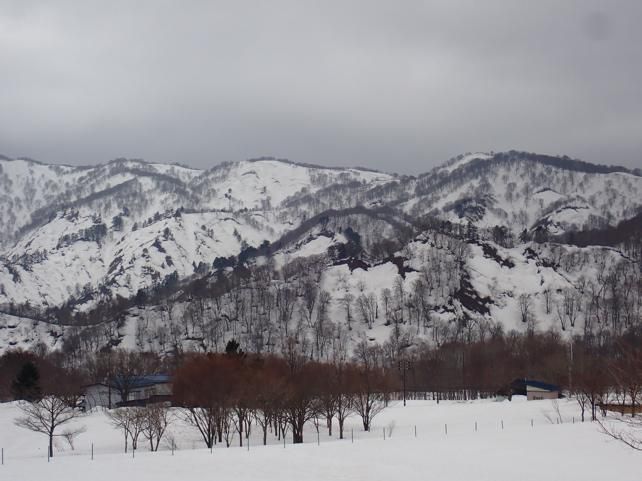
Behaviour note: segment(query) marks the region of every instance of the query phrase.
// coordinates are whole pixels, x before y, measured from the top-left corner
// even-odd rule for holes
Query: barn
[[[527,397],[527,400],[557,399],[560,397],[561,389],[559,386],[541,381],[529,379],[516,379],[511,384],[511,395],[522,395]]]
[[[124,406],[144,406],[148,404],[162,402],[170,402],[172,393],[171,382],[170,376],[163,374],[151,375],[138,376],[124,380],[117,378],[113,378],[110,382],[96,383],[85,386],[84,393],[84,407],[88,410],[98,406],[110,408]],[[122,399],[121,394],[125,381],[127,384],[128,395],[126,400]]]

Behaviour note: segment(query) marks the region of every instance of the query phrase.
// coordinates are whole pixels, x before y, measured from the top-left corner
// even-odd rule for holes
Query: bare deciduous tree
[[[57,436],[63,436],[68,440],[83,432],[86,428],[80,427],[60,433],[56,432],[59,427],[70,422],[82,414],[69,405],[65,400],[56,396],[45,396],[39,400],[32,402],[23,402],[19,406],[24,416],[15,420],[16,425],[44,435],[48,436],[49,443],[48,447],[49,453],[49,457],[53,457],[53,439]]]
[[[144,426],[144,419],[139,408],[119,408],[107,412],[107,415],[112,425],[118,429],[123,431],[125,442],[125,453],[128,449],[128,439],[132,440],[131,441],[133,451],[137,449],[137,443]]]
[[[356,300],[359,312],[365,324],[367,324],[368,328],[371,329],[375,321],[377,302],[376,296],[373,292],[368,294],[361,294]]]
[[[622,418],[618,419],[614,419],[612,423],[597,419],[597,421],[603,433],[617,440],[638,451],[642,451],[642,418]]]
[[[355,412],[361,417],[364,430],[369,432],[373,418],[385,408],[386,379],[381,364],[381,357],[380,348],[368,346],[367,341],[363,340],[355,347],[355,359],[359,364],[353,374],[353,379],[351,383],[352,391],[352,405]]]
[[[169,409],[162,404],[153,404],[142,408],[141,415],[143,419],[142,426],[142,435],[150,442],[150,451],[157,451],[161,440],[172,420]]]
[[[522,294],[518,297],[518,301],[520,310],[520,316],[522,323],[527,324],[531,316],[531,309],[532,305],[531,300],[531,294]]]

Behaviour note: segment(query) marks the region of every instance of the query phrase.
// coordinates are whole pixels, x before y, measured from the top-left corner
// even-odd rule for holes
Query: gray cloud
[[[596,1],[560,1],[326,2],[288,1],[240,2],[156,1],[138,2],[32,2],[20,0],[0,3],[0,152],[13,156],[26,155],[46,161],[87,164],[122,156],[158,161],[178,161],[205,168],[221,161],[268,155],[331,165],[361,165],[407,173],[421,172],[452,156],[465,151],[519,149],[578,157],[589,161],[642,166],[642,4],[636,0],[607,3]]]

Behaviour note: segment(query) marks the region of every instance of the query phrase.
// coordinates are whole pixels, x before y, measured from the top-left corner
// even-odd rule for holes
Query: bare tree
[[[642,451],[642,418],[620,418],[610,423],[598,419],[597,421],[603,433],[613,438],[638,451]]]
[[[336,387],[335,391],[334,408],[339,427],[339,438],[344,439],[344,427],[345,421],[352,411],[353,407],[353,399],[350,392],[351,366],[342,362],[338,362],[333,365],[334,375],[334,382]]]
[[[125,453],[128,449],[128,439],[131,439],[132,449],[136,450],[139,437],[143,430],[145,418],[142,416],[140,408],[118,408],[107,412],[107,415],[112,425],[118,429],[123,431],[125,442]]]
[[[150,374],[156,373],[160,364],[157,355],[150,353],[139,353],[120,349],[115,351],[111,357],[111,363],[109,375],[109,385],[119,393],[121,402],[126,402],[142,376]]]
[[[328,320],[328,316],[329,306],[332,298],[330,292],[323,290],[319,294],[318,298],[317,319],[313,326],[314,330],[315,345],[318,359],[321,359],[324,355],[326,350],[326,346],[332,337],[332,327]]]
[[[363,426],[365,431],[369,431],[371,427],[372,419],[385,408],[385,402],[386,382],[385,375],[381,366],[381,356],[380,347],[374,347],[368,346],[366,340],[362,340],[355,348],[355,359],[359,364],[353,374],[353,378],[351,383],[352,399],[352,405],[355,412],[361,417]]]
[[[228,425],[228,410],[230,402],[231,390],[235,383],[233,374],[234,360],[229,356],[212,356],[202,357],[196,356],[186,361],[175,373],[173,385],[173,394],[175,404],[184,408],[182,417],[185,422],[198,430],[208,448],[213,446],[218,435],[219,442],[222,442],[224,428]]]
[[[346,314],[346,321],[348,330],[352,330],[352,304],[354,300],[354,296],[350,293],[346,293],[345,296],[339,299],[340,303]]]
[[[306,362],[301,358],[290,374],[286,390],[284,394],[283,413],[292,430],[293,442],[295,444],[303,443],[303,429],[305,424],[317,415],[318,401],[318,381],[321,373],[319,368],[319,364],[311,362]]]
[[[388,319],[389,313],[390,303],[391,305],[392,294],[391,290],[389,288],[385,288],[383,289],[382,289],[380,297],[384,308],[384,313],[386,325],[388,325],[389,321]]]
[[[81,413],[70,406],[62,398],[55,396],[45,396],[39,400],[32,402],[23,402],[19,406],[24,416],[15,420],[16,425],[48,436],[49,442],[49,457],[53,457],[53,440],[55,436],[63,436],[69,439],[83,432],[86,428],[80,427],[60,433],[56,433],[57,429],[61,426],[79,417]]]
[[[550,314],[551,312],[552,300],[552,294],[551,289],[547,287],[544,291],[543,290],[545,310],[546,314]]]
[[[527,324],[531,316],[531,306],[532,308],[531,298],[530,294],[522,294],[518,297],[518,301],[520,309],[520,316],[522,323]]]
[[[141,415],[143,420],[142,425],[142,435],[150,442],[150,451],[157,451],[161,440],[172,419],[168,408],[162,404],[152,404],[141,409]]]
[[[561,302],[558,302],[556,306],[556,313],[562,330],[566,330],[569,325],[572,329],[574,327],[579,314],[580,304],[580,300],[577,294],[571,289],[564,289],[563,296]]]
[[[192,406],[186,408],[183,413],[183,420],[189,425],[196,427],[200,433],[207,447],[212,448],[215,442],[216,438],[219,415],[219,411],[217,407],[204,407]]]
[[[356,301],[358,306],[359,312],[363,320],[371,330],[376,318],[377,302],[376,295],[372,292],[367,295],[365,294],[360,294]]]
[[[123,431],[125,443],[125,454],[128,450],[128,441],[130,433],[131,423],[131,419],[129,415],[128,417],[128,412],[127,408],[120,408],[108,411],[107,410],[106,414],[110,422],[114,427]]]
[[[312,279],[307,279],[303,282],[302,289],[303,307],[302,311],[305,317],[309,327],[311,327],[313,314],[314,309],[317,301],[318,295],[318,284]]]

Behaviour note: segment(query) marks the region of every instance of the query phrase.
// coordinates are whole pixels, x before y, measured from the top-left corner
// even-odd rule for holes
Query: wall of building
[[[532,400],[554,399],[558,399],[558,391],[550,391],[532,390],[534,391],[528,390],[527,393],[527,400],[531,401]]]
[[[85,406],[87,410],[92,409],[97,406],[110,407],[110,395],[109,388],[105,385],[100,384],[88,386],[85,391]],[[127,400],[131,401],[148,399],[154,396],[170,396],[172,392],[170,383],[163,383],[136,389],[132,389]],[[117,403],[121,402],[121,398],[117,390],[111,388],[111,407],[115,407]]]

